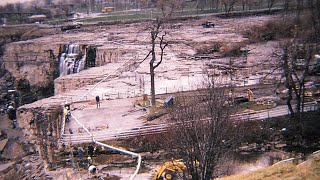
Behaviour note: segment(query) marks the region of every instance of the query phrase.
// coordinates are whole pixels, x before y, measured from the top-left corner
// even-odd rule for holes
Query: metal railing
[[[107,132],[103,131],[93,132],[94,137],[98,140],[102,141],[106,140],[125,139],[132,137],[148,135],[162,133],[168,131],[169,127],[176,126],[180,123],[161,123],[163,124],[150,125],[124,129],[120,129]],[[280,106],[276,108],[253,112],[241,113],[231,115],[231,118],[238,120],[259,120],[268,119],[274,117],[289,115],[290,111],[289,113],[287,106]],[[86,143],[91,141],[91,137],[84,133],[79,133],[75,134],[63,134],[62,138],[65,143],[69,141],[75,144]],[[305,103],[305,111],[315,111],[320,107],[316,104],[312,103]]]

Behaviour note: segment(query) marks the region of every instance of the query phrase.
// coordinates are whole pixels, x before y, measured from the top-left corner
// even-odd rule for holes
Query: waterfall
[[[60,60],[59,65],[59,72],[60,76],[64,76],[65,74],[65,67],[66,69],[64,61],[66,57],[66,54],[64,53],[63,52],[60,56],[59,62]]]
[[[80,60],[76,61],[77,66],[76,73],[81,72],[79,71],[84,70],[85,61],[86,57],[86,54],[84,54],[82,58]]]
[[[66,48],[65,52],[62,52],[59,59],[60,60],[59,67],[60,77],[63,76],[75,73],[77,73],[84,69],[85,60],[86,56],[86,53],[82,54],[79,44],[69,44]]]

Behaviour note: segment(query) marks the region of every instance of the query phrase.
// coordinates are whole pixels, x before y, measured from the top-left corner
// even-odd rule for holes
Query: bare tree
[[[318,32],[317,28],[319,25],[319,18],[320,20],[319,12],[314,11],[315,8],[310,6],[310,3],[306,12],[312,12],[309,14],[302,14],[302,10],[301,8],[303,1],[297,0],[296,17],[294,22],[296,23],[294,30],[293,36],[290,41],[283,44],[281,48],[279,66],[283,73],[283,78],[285,86],[288,90],[287,99],[287,104],[289,109],[292,116],[296,113],[299,114],[304,108],[304,104],[305,82],[308,77],[313,72],[312,65],[314,58],[314,54],[319,50],[318,43],[320,38]],[[295,109],[291,104],[293,100],[296,105]],[[316,1],[320,4],[319,0]]]
[[[249,4],[250,0],[241,0],[242,10],[243,11],[245,11]]]
[[[159,0],[157,3],[158,8],[161,9],[161,10],[163,17],[167,17],[168,15],[172,15],[174,11],[175,10],[180,6],[181,2],[178,0]]]
[[[268,6],[269,12],[272,8],[279,0],[268,0]]]
[[[238,0],[222,0],[222,5],[223,3],[224,10],[226,14],[230,14],[231,11],[233,11],[233,9],[236,4],[237,2],[238,4]]]
[[[313,59],[313,55],[316,51],[316,46],[312,44],[298,44],[290,42],[285,44],[282,48],[282,52],[280,62],[280,67],[283,72],[284,84],[288,91],[287,98],[287,104],[290,112],[292,116],[296,113],[303,111],[304,105],[305,82],[310,73],[310,64]],[[295,111],[291,104],[293,99],[295,99],[295,105],[296,103]]]
[[[289,9],[289,5],[290,1],[288,0],[284,0],[284,9],[287,10]]]
[[[171,132],[174,134],[171,143],[172,147],[177,154],[177,156],[182,158],[186,166],[186,172],[184,172],[184,177],[191,176],[191,179],[208,180],[212,178],[220,160],[234,148],[235,142],[239,142],[240,136],[237,132],[240,128],[237,129],[230,116],[232,109],[227,102],[228,95],[225,93],[227,90],[218,86],[215,81],[208,77],[209,81],[205,85],[205,89],[201,91],[196,92],[196,94],[189,96],[180,96],[175,99],[175,107],[172,109],[170,122],[174,122],[176,125],[171,128]]]
[[[155,104],[155,69],[161,64],[163,60],[164,52],[165,48],[168,46],[169,42],[164,40],[167,33],[168,32],[163,29],[164,21],[167,19],[161,19],[157,18],[153,23],[150,29],[151,41],[151,49],[148,54],[145,58],[144,60],[148,58],[151,54],[151,59],[149,63],[150,68],[151,86],[151,103],[153,107]],[[160,48],[160,53],[157,55],[156,49],[156,45],[158,45],[159,50]],[[159,56],[158,58],[156,57]]]

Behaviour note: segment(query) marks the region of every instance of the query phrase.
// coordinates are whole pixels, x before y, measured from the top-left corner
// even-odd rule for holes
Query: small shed
[[[164,107],[169,108],[167,107],[172,107],[173,105],[173,95],[172,97],[171,95],[167,97],[164,101]]]

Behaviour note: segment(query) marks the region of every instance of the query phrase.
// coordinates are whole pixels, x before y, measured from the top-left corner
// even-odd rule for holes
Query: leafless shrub
[[[223,157],[231,150],[232,150],[240,139],[240,130],[230,117],[233,108],[226,102],[228,96],[225,93],[225,89],[218,86],[218,83],[209,78],[205,85],[205,89],[192,96],[180,96],[175,98],[175,107],[172,109],[170,122],[174,122],[176,124],[170,130],[174,135],[171,140],[171,147],[175,150],[176,156],[182,158],[187,168],[185,176],[190,175],[194,179],[208,180],[213,177],[219,161]]]
[[[244,36],[248,38],[252,42],[261,42],[265,41],[274,40],[281,38],[286,38],[291,37],[293,36],[294,22],[293,18],[286,17],[288,18],[279,19],[267,21],[263,26],[254,26],[248,30],[244,32]]]
[[[247,45],[247,42],[242,42],[238,43],[231,43],[225,44],[222,46],[220,51],[221,55],[221,56],[226,57],[238,57],[244,54],[246,52],[242,49]]]
[[[246,131],[247,132],[243,133],[243,140],[244,138],[247,143],[255,143],[259,144],[269,140],[272,136],[272,129],[269,128],[273,126],[270,125],[270,127],[266,127],[264,123],[260,121],[247,121],[239,123],[239,126],[246,129]]]
[[[168,113],[166,109],[159,109],[153,112],[148,114],[147,119],[147,121],[151,121],[167,114]]]
[[[221,47],[222,47],[222,43],[218,42],[214,42],[210,45],[207,45],[198,47],[196,51],[197,51],[197,54],[212,54],[220,51]]]
[[[129,147],[134,148],[141,152],[149,152],[153,153],[158,151],[162,149],[166,149],[168,147],[167,144],[167,139],[171,139],[171,135],[172,136],[170,132],[167,132],[163,133],[158,133],[146,135],[137,136],[137,137],[124,140],[123,139],[123,144],[125,147]]]

